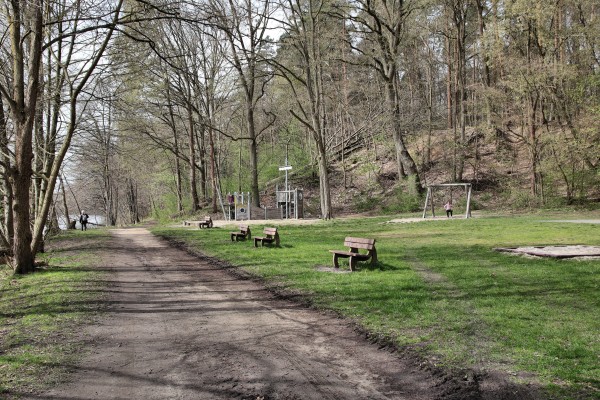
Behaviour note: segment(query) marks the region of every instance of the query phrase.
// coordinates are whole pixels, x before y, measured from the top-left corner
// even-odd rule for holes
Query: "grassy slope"
[[[356,320],[373,333],[390,338],[400,345],[421,349],[431,358],[451,367],[499,368],[518,378],[543,385],[557,398],[572,398],[576,393],[583,398],[594,398],[599,395],[600,372],[598,365],[600,321],[598,317],[600,285],[600,261],[580,261],[525,258],[492,251],[492,247],[547,244],[577,244],[600,245],[600,225],[543,222],[539,217],[465,219],[404,224],[387,224],[383,218],[324,222],[307,226],[281,226],[282,248],[253,248],[250,243],[231,243],[228,234],[230,229],[190,230],[163,227],[155,229],[155,233],[186,242],[202,252],[226,260],[274,283],[309,294],[317,305],[338,311]],[[376,238],[380,264],[374,268],[363,264],[360,271],[352,274],[332,274],[316,271],[314,266],[331,264],[329,249],[340,249],[346,235]],[[252,233],[260,233],[263,226],[255,226]]]
[[[83,338],[78,335],[78,327],[92,320],[99,307],[103,283],[100,273],[89,270],[87,266],[95,261],[93,253],[86,249],[86,241],[98,242],[106,236],[106,231],[98,230],[90,230],[84,233],[77,231],[66,233],[52,240],[47,246],[51,250],[37,258],[44,260],[46,265],[32,274],[21,276],[12,276],[12,272],[8,266],[0,266],[0,398],[17,398],[21,395],[43,387],[61,379],[62,374],[71,366],[83,344]],[[75,252],[67,249],[75,245]]]

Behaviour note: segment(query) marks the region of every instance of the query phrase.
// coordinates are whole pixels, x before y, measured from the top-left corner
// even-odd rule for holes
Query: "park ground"
[[[494,253],[489,245],[573,244],[600,245],[597,220],[563,215],[547,219],[536,217],[415,222],[409,219],[353,219],[331,222],[305,221],[300,225],[279,224],[283,247],[254,249],[250,243],[230,243],[228,233],[234,226],[221,224],[212,229],[196,230],[173,226],[156,226],[151,229],[133,228],[69,234],[52,242],[37,283],[24,278],[7,278],[2,286],[3,302],[12,301],[17,308],[2,307],[0,368],[1,388],[7,398],[50,399],[180,398],[303,399],[389,398],[400,399],[598,399],[598,260],[544,260]],[[364,266],[354,273],[330,273],[328,249],[339,248],[344,236],[350,232],[378,239],[380,263],[376,267]],[[267,222],[253,221],[256,236]],[[28,371],[42,375],[32,381],[23,375]],[[55,327],[48,321],[66,319]],[[26,330],[37,334],[23,339]]]

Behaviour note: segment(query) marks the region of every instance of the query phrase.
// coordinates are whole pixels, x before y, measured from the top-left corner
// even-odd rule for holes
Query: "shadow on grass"
[[[408,270],[408,268],[379,261],[375,263],[371,263],[367,261],[368,262],[358,262],[358,263],[355,269],[356,272],[365,271],[393,271]],[[347,260],[338,260],[341,269],[345,269],[349,270],[349,265]]]
[[[405,270],[409,269],[406,267],[402,267],[388,263],[387,263],[379,261],[373,264],[365,263],[359,263],[359,266],[361,269],[373,271],[375,270],[386,271],[398,271],[403,269]]]

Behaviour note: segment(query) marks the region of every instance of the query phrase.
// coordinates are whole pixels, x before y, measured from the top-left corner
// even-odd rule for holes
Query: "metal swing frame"
[[[426,218],[428,206],[430,206],[431,210],[432,217],[435,218],[434,195],[435,189],[451,187],[463,187],[467,195],[467,199],[466,210],[464,217],[469,219],[471,216],[471,206],[470,208],[472,189],[472,185],[469,183],[447,183],[445,184],[441,184],[429,185],[427,188],[427,193],[422,218]]]

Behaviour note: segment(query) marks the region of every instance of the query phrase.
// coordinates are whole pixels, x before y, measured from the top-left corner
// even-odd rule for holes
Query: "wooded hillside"
[[[106,216],[107,224],[134,223],[150,215],[157,217],[207,210],[218,211],[220,198],[233,191],[250,192],[255,206],[282,176],[277,167],[292,164],[294,185],[317,185],[315,214],[331,219],[348,203],[360,209],[360,197],[378,190],[402,204],[419,204],[425,184],[445,182],[473,182],[481,190],[494,190],[512,205],[535,206],[597,200],[600,175],[600,7],[595,0],[270,0],[106,1],[8,2],[0,12],[1,92],[0,123],[2,212],[0,243],[13,254],[15,272],[30,272],[36,252],[43,248],[43,236],[60,215],[78,214],[81,208]],[[354,202],[338,202],[339,192],[354,193]]]

